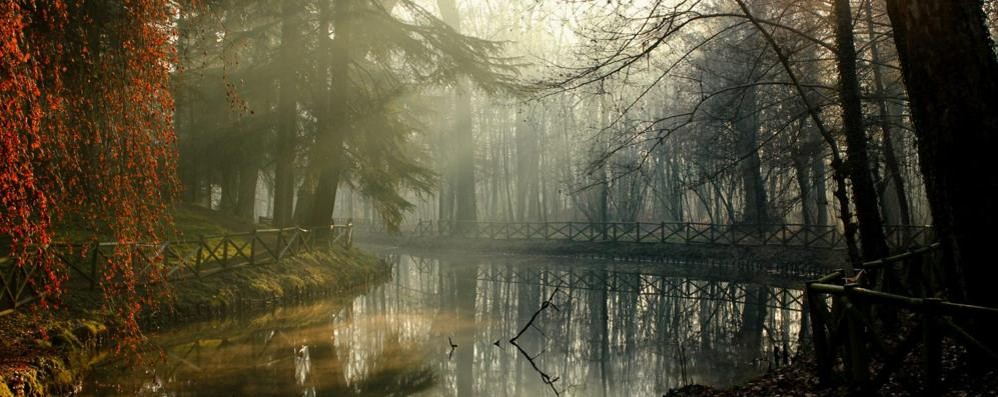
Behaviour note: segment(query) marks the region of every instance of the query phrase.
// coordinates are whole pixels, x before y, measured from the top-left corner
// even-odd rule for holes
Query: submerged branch
[[[518,351],[529,363],[536,372],[540,375],[543,382],[549,386],[556,396],[560,396],[561,392],[553,385],[561,379],[559,376],[553,377],[541,369],[535,360],[545,352],[543,351],[534,356],[532,356],[519,345],[517,341],[528,329],[535,328],[540,332],[539,328],[534,324],[538,317],[548,308],[552,308],[556,311],[560,311],[553,302],[555,295],[560,291],[557,287],[552,293],[547,300],[544,301],[539,309],[533,314],[531,318],[514,337],[509,340],[509,343],[515,347]],[[498,347],[498,340],[496,344]]]

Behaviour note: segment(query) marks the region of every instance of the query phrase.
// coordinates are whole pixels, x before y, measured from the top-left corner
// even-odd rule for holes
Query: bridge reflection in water
[[[539,315],[518,342],[542,371],[559,380],[553,384],[565,395],[598,396],[660,395],[671,388],[693,383],[726,386],[765,371],[774,364],[773,349],[796,351],[800,332],[802,294],[796,281],[760,274],[738,274],[730,280],[669,268],[641,265],[562,262],[548,258],[505,257],[433,259],[402,255],[386,256],[394,264],[392,280],[349,302],[329,301],[242,318],[201,323],[159,333],[152,338],[169,354],[151,375],[134,368],[98,369],[83,393],[133,395],[139,388],[147,394],[216,395],[437,395],[530,396],[554,394],[528,360],[507,341],[525,326],[549,296],[554,306]]]

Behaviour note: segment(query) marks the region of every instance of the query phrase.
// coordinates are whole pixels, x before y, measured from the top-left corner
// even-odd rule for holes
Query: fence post
[[[939,305],[942,299],[934,298],[924,298],[925,316],[923,327],[923,341],[926,375],[926,395],[937,395],[940,389],[941,371],[942,339],[939,331],[940,327],[939,320]]]
[[[351,250],[352,246],[352,240],[353,226],[352,222],[347,224],[347,229],[346,234],[347,232],[346,241],[346,248]]]
[[[816,299],[818,295],[812,292],[812,287],[813,281],[809,281],[805,283],[805,298],[810,316],[811,329],[815,352],[820,385],[826,386],[830,384],[832,367],[831,359],[828,355],[828,342],[825,331],[825,323],[824,312],[820,304]]]
[[[847,316],[845,318],[848,334],[847,339],[848,341],[849,363],[853,385],[856,390],[860,392],[865,392],[868,385],[869,377],[869,368],[867,355],[866,340],[858,311],[863,310],[856,305],[853,299],[854,295],[854,291],[859,285],[855,283],[847,283],[844,287],[844,293],[842,297],[843,305],[843,315]]]
[[[257,232],[255,228],[251,233],[250,254],[250,258],[249,262],[251,266],[256,264],[256,250]]]
[[[228,252],[230,244],[235,245],[231,241],[228,235],[222,235],[222,243],[221,245],[223,249],[222,258],[222,266],[223,268],[228,266]]]
[[[203,254],[203,250],[205,246],[204,235],[200,235],[198,241],[199,241],[197,253],[195,260],[195,269],[194,269],[196,277],[200,277],[201,266]]]
[[[283,257],[284,248],[283,229],[277,229],[277,240],[275,258],[275,262],[280,263]]]
[[[352,245],[352,233],[354,224],[353,223],[353,218],[351,217],[347,219],[346,228],[345,234],[346,232],[344,243],[343,243],[346,248],[350,248]],[[381,224],[382,230],[386,230],[386,223],[382,222]],[[332,228],[330,231],[330,237],[332,234]]]
[[[292,243],[288,246],[292,257],[296,256],[301,253],[303,242],[303,233],[301,228],[295,228],[292,232]]]

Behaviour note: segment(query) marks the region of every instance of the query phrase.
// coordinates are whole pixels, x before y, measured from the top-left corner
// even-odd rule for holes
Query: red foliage
[[[37,252],[50,242],[50,195],[44,182],[37,179],[36,165],[45,157],[43,120],[47,111],[58,107],[57,93],[60,84],[58,67],[52,60],[59,55],[50,53],[54,48],[48,48],[42,43],[29,44],[31,37],[29,25],[43,26],[48,30],[59,30],[65,18],[65,8],[61,1],[53,1],[42,10],[36,8],[34,19],[28,19],[26,5],[11,1],[0,3],[0,77],[0,102],[4,108],[0,116],[0,202],[3,214],[0,218],[0,235],[9,236],[11,241],[10,254],[18,261],[17,266],[24,266],[26,258],[42,257]],[[47,261],[43,267],[49,281],[44,288],[50,293],[58,293],[61,279]],[[52,103],[47,110],[45,102]]]
[[[147,272],[133,267],[135,251],[126,243],[155,241],[163,223],[168,221],[166,205],[175,193],[175,138],[172,121],[173,101],[167,86],[173,64],[172,21],[175,10],[169,0],[126,0],[103,2],[80,0],[13,0],[0,3],[0,101],[4,108],[0,118],[0,179],[3,213],[0,217],[0,235],[11,235],[11,251],[19,258],[29,258],[52,240],[50,224],[68,220],[114,236],[121,246],[104,268],[101,285],[117,317],[137,332],[135,320],[146,299],[135,292],[139,281],[157,281],[157,269]],[[58,295],[65,272],[44,259],[43,268],[48,276],[42,288],[52,296]]]

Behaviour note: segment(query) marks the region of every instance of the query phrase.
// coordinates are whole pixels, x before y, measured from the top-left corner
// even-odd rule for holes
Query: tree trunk
[[[254,223],[256,195],[257,185],[259,177],[259,167],[251,161],[248,161],[239,168],[238,183],[239,188],[235,212],[236,216]]]
[[[299,10],[294,1],[287,0],[282,3],[281,58],[282,65],[279,83],[278,124],[278,137],[274,155],[275,159],[274,201],[273,218],[274,226],[285,227],[292,223],[295,182],[294,167],[298,135],[297,126],[297,76],[298,68],[296,60],[300,51],[300,19]]]
[[[537,176],[536,130],[531,109],[521,108],[517,114],[518,120],[516,126],[515,140],[514,142],[516,154],[516,221],[529,221],[534,198],[534,183]]]
[[[756,108],[757,90],[755,86],[746,88],[736,115],[735,125],[738,132],[738,156],[743,159],[740,164],[742,184],[744,196],[743,217],[743,223],[750,225],[762,225],[769,221],[766,192],[761,171],[761,161],[758,149],[758,139],[759,121]]]
[[[450,136],[449,129],[444,120],[440,120],[436,126],[437,131],[436,138],[437,159],[440,169],[440,173],[438,193],[438,219],[442,221],[453,221],[455,218],[455,189],[457,177],[454,168],[454,150],[453,143]],[[448,111],[446,106],[443,106],[444,112]]]
[[[328,107],[325,117],[320,116],[319,135],[316,140],[313,170],[318,175],[308,222],[310,226],[330,225],[335,206],[337,189],[345,162],[344,139],[349,130],[348,103],[348,95],[349,83],[348,72],[350,60],[349,48],[352,31],[350,18],[351,8],[351,0],[335,0],[332,21],[332,25],[335,35],[332,41],[324,40],[328,43],[329,71],[332,83],[327,98]]]
[[[525,141],[526,155],[526,163],[525,175],[528,176],[529,184],[527,198],[527,221],[534,222],[543,222],[541,196],[541,175],[540,160],[541,150],[540,145],[541,141],[541,137],[544,133],[546,118],[545,108],[540,106],[538,116],[533,127],[531,129],[531,136],[529,141]]]
[[[811,224],[821,226],[829,225],[829,213],[827,193],[825,154],[821,133],[817,125],[809,117],[802,117],[800,121],[803,139],[800,150],[801,161],[806,163],[807,167],[803,167],[798,171],[806,174],[810,171],[807,181],[807,187],[801,190],[807,190],[807,205],[812,211],[810,216]],[[804,72],[806,81],[815,81],[819,80],[817,68],[814,62],[810,62],[805,65]],[[813,92],[808,93],[810,101],[817,101],[817,95]]]
[[[456,206],[455,217],[457,221],[477,221],[476,185],[475,172],[475,151],[476,147],[473,136],[472,121],[471,94],[466,79],[461,78],[456,85],[454,96],[454,124],[452,130],[456,152],[454,157],[455,183],[455,202]],[[450,25],[457,32],[461,32],[461,23],[460,14],[455,0],[438,0],[438,5],[440,9],[443,21]]]
[[[945,269],[950,270],[951,294],[958,296],[965,290],[968,302],[998,307],[998,294],[994,294],[992,283],[998,276],[998,268],[993,263],[993,234],[980,231],[998,223],[998,174],[990,160],[998,151],[998,68],[980,2],[975,0],[887,0],[888,10],[908,92],[921,163],[935,228],[941,239]],[[992,331],[986,338],[993,342],[996,338]],[[960,275],[966,289],[960,287]]]
[[[865,14],[868,33],[871,42],[870,46],[875,92],[879,114],[878,122],[881,128],[887,188],[891,190],[896,201],[887,208],[891,212],[885,211],[884,215],[885,219],[892,219],[892,213],[896,210],[896,221],[905,226],[911,225],[911,218],[905,182],[902,175],[893,140],[892,116],[887,103],[883,77],[883,68],[879,47],[875,41],[874,23],[873,19],[872,2],[867,2],[865,8]],[[890,201],[883,198],[885,203]]]
[[[230,214],[235,214],[238,200],[238,176],[235,164],[224,164],[220,170],[221,176],[221,193],[219,201],[219,209],[223,212]]]
[[[805,226],[811,226],[815,225],[815,219],[811,203],[813,194],[811,186],[810,171],[806,165],[809,157],[801,150],[794,155],[793,162],[799,194],[801,209],[801,215],[802,221]],[[803,120],[800,121],[803,125]]]
[[[846,164],[852,187],[859,227],[862,255],[865,260],[872,260],[887,256],[888,252],[882,224],[877,196],[870,169],[866,135],[863,120],[860,86],[856,68],[856,54],[852,26],[852,15],[849,0],[835,0],[834,7],[836,26],[836,42],[838,49],[837,59],[840,83],[839,95],[843,113],[843,121],[847,146]]]
[[[319,177],[313,200],[307,225],[312,226],[323,226],[331,224],[333,212],[335,208],[337,191],[341,175],[341,169],[335,161],[331,161],[330,164],[324,165]]]

